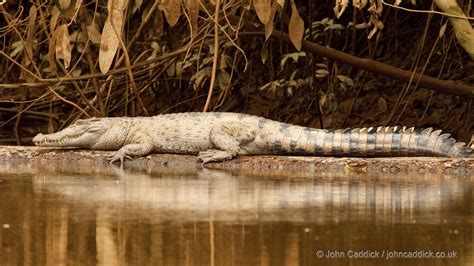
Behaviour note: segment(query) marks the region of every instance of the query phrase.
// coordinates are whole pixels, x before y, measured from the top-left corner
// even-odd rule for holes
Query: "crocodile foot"
[[[113,165],[115,162],[120,161],[120,167],[123,167],[123,163],[125,158],[130,160],[134,159],[132,157],[122,153],[123,152],[118,151],[112,156],[108,158],[110,164]]]
[[[209,162],[218,162],[232,159],[235,155],[233,152],[221,150],[214,149],[210,149],[208,150],[199,152],[198,157],[199,160],[202,161],[202,165],[203,165]]]

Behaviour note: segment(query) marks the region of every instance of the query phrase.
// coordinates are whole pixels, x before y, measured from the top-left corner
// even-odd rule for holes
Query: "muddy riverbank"
[[[379,158],[345,158],[298,156],[266,156],[242,156],[230,161],[206,164],[206,168],[226,170],[235,169],[264,169],[282,171],[300,171],[315,172],[326,171],[369,172],[382,172],[386,173],[411,172],[426,173],[433,172],[455,174],[474,174],[474,158],[465,159],[453,158],[423,157],[401,157]],[[0,161],[13,161],[44,162],[53,161],[67,164],[104,165],[108,164],[107,158],[115,152],[109,151],[104,151],[69,149],[47,148],[24,146],[0,146]],[[197,160],[195,156],[189,155],[161,154],[153,154],[141,158],[137,158],[132,161],[128,160],[124,163],[124,167],[129,169],[142,170],[158,167],[202,168],[201,164]]]

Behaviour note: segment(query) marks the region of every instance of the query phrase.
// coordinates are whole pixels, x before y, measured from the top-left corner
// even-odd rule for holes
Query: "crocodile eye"
[[[102,130],[103,127],[99,126],[90,126],[86,129],[88,133],[89,132],[97,132],[101,130]]]
[[[74,125],[82,125],[88,122],[86,121],[88,120],[83,119],[79,119],[77,120],[73,123],[71,124]]]
[[[90,117],[92,118],[84,119],[79,119],[75,121],[72,125],[81,125],[88,124],[92,122],[95,122],[100,121],[100,118]]]

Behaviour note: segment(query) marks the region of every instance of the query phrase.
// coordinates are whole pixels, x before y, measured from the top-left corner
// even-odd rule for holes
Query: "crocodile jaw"
[[[107,131],[108,127],[106,124],[102,125],[95,121],[79,120],[75,123],[66,128],[58,132],[50,134],[44,134],[40,133],[35,136],[32,140],[33,143],[38,146],[51,147],[83,147],[88,148],[96,144],[102,135]],[[89,122],[95,122],[93,123],[87,123]]]
[[[50,134],[44,134],[40,133],[35,136],[32,141],[35,145],[39,146],[50,147],[83,147],[85,143],[84,141],[78,141],[81,139],[81,135],[66,135],[61,131],[56,133]]]
[[[68,136],[62,137],[56,134],[46,134],[38,133],[32,140],[33,143],[38,146],[52,147],[63,146],[68,144],[66,142],[70,139]]]

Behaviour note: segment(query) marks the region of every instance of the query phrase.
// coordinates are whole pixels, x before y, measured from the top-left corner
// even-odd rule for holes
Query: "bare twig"
[[[214,86],[215,85],[215,81],[217,68],[217,64],[219,53],[219,28],[218,23],[219,15],[218,17],[219,12],[220,0],[216,0],[216,3],[214,17],[214,52],[212,69],[211,74],[211,79],[209,91],[203,111],[204,112],[206,112],[210,104]]]

